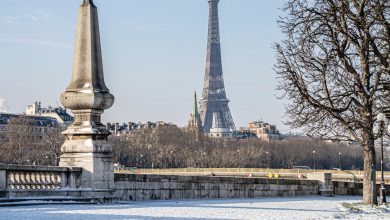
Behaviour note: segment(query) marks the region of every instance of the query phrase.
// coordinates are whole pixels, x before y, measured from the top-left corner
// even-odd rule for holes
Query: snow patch
[[[94,92],[93,91],[92,89],[88,90],[87,89],[85,90],[81,90],[80,93],[90,94]]]
[[[352,203],[348,202],[345,202],[338,205],[340,210],[341,210],[347,213],[346,214],[337,217],[348,219],[390,219],[390,209],[387,205],[377,206],[372,207],[371,205],[365,205],[359,202]]]
[[[82,128],[77,131],[80,133],[84,133],[82,132],[89,133],[94,133],[98,132],[98,130],[93,128],[87,127],[89,128]]]
[[[89,139],[84,142],[84,146],[91,147],[93,147],[93,140],[91,139]]]
[[[32,207],[8,207],[0,208],[0,219],[27,219],[36,220],[54,219],[58,220],[81,219],[86,220],[109,219],[156,219],[160,220],[179,219],[245,219],[288,220],[325,219],[390,219],[390,213],[377,211],[356,213],[348,211],[348,209],[342,210],[340,204],[348,203],[355,204],[361,201],[362,197],[344,196],[329,197],[310,196],[306,197],[261,198],[245,199],[226,199],[204,200],[164,201],[154,201],[122,202],[118,204],[88,205],[59,205]]]

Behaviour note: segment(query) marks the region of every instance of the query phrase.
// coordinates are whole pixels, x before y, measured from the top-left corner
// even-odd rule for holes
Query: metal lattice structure
[[[219,22],[218,11],[218,6],[219,0],[209,0],[209,26],[208,35],[207,56],[203,92],[200,102],[200,113],[204,132],[210,132],[210,128],[225,128],[231,130],[235,130],[235,125],[228,106],[229,100],[227,99],[225,89],[223,77],[220,40]]]

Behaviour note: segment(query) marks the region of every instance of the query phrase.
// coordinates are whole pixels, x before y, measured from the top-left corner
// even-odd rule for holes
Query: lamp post
[[[240,150],[237,150],[238,156],[238,172],[240,172]]]
[[[267,169],[269,169],[269,152],[268,151],[266,152],[267,158]]]
[[[341,154],[343,153],[339,152],[338,154],[339,158],[339,170],[341,170]]]
[[[384,182],[384,177],[383,164],[384,164],[383,160],[384,156],[383,149],[383,137],[386,133],[386,129],[385,128],[386,124],[388,124],[388,121],[385,114],[383,113],[379,113],[376,118],[377,123],[375,124],[374,129],[374,133],[380,137],[381,151],[381,178],[380,197],[380,204],[386,204],[386,190]],[[390,130],[390,125],[389,128],[388,130]]]
[[[170,162],[171,170],[173,170],[173,156],[172,158],[173,151],[170,151]]]
[[[202,169],[204,167],[206,163],[205,164],[206,158],[206,152],[203,152],[203,157],[201,165]]]
[[[312,153],[313,153],[313,157],[314,165],[313,163],[314,173],[316,169],[316,156],[315,155],[316,151],[314,149]]]

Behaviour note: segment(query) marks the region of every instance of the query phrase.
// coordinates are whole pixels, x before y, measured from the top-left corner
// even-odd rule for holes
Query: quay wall
[[[297,180],[275,179],[251,178],[220,177],[192,176],[158,175],[129,174],[115,174],[115,184],[116,188],[114,196],[121,200],[129,200],[133,201],[144,200],[197,199],[237,198],[275,197],[292,196],[301,196],[318,195],[319,189],[319,185],[318,181],[312,180]]]

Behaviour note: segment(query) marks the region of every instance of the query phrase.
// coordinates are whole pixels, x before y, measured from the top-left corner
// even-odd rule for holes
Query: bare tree
[[[280,81],[278,89],[285,92],[283,97],[289,101],[286,112],[290,119],[287,123],[293,127],[302,127],[310,134],[328,139],[357,141],[364,148],[364,192],[363,198],[365,205],[372,202],[377,203],[376,196],[372,196],[371,189],[371,181],[375,181],[375,154],[373,126],[376,114],[389,107],[389,92],[388,88],[390,72],[389,58],[390,48],[390,2],[381,0],[289,0],[285,7],[286,17],[280,18],[279,25],[287,38],[276,46],[277,56],[277,63],[275,67]]]
[[[44,125],[30,117],[22,115],[11,118],[8,124],[5,127],[4,135],[4,141],[0,146],[0,162],[4,163],[21,164],[48,165],[58,165],[58,161],[61,151],[61,146],[64,140],[64,136],[61,133],[61,128],[53,124]]]
[[[43,146],[41,150],[40,150],[43,154],[46,159],[47,159],[48,163],[47,165],[51,165],[58,166],[59,160],[61,153],[61,147],[63,144],[65,140],[65,136],[60,133],[64,130],[59,127],[47,127],[45,133],[44,131],[43,137],[41,142]]]
[[[242,167],[251,168],[291,168],[298,165],[313,166],[313,159],[312,150],[319,152],[316,156],[316,168],[321,169],[332,169],[340,165],[328,160],[330,158],[337,158],[340,151],[343,155],[343,169],[348,169],[352,167],[358,168],[362,168],[361,156],[357,156],[362,152],[360,146],[348,145],[337,143],[327,143],[321,140],[303,139],[291,139],[279,141],[263,142],[257,139],[242,140],[228,139],[215,139],[204,136],[198,137],[192,133],[175,128],[164,127],[160,128],[142,129],[133,131],[129,134],[124,136],[111,136],[109,140],[113,144],[115,162],[129,167],[156,168],[184,168],[188,167],[215,168],[221,167],[232,168]]]
[[[24,164],[29,163],[30,159],[35,156],[34,151],[35,147],[34,143],[33,143],[36,137],[35,132],[33,128],[34,121],[29,118],[24,116],[12,118],[5,128],[6,132],[4,136],[6,141],[2,146],[2,152],[1,152],[4,162],[7,163]]]

